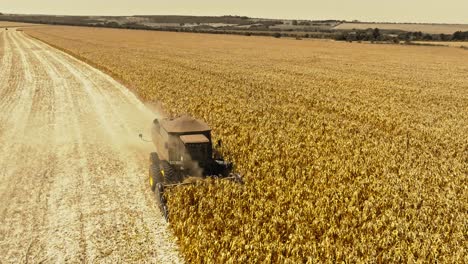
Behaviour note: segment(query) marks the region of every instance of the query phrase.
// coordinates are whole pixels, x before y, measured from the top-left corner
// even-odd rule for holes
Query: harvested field
[[[24,27],[35,26],[38,24],[23,23],[17,22],[1,21],[0,22],[0,28],[11,27]]]
[[[460,41],[448,41],[444,42],[430,41],[413,41],[413,43],[422,44],[436,45],[452,47],[456,47],[458,48],[462,46],[468,46],[468,41],[464,42]]]
[[[124,87],[108,76],[68,55],[12,29],[7,31],[0,28],[0,198],[0,263],[114,263],[143,262],[176,263],[180,262],[177,249],[166,224],[159,213],[150,190],[145,188],[147,155],[150,148],[138,139],[138,134],[155,116],[139,100]]]
[[[468,24],[402,24],[396,23],[394,24],[390,23],[386,24],[387,23],[343,23],[333,28],[343,30],[347,29],[349,30],[356,29],[360,29],[362,30],[370,28],[376,28],[390,30],[400,30],[412,32],[416,32],[420,31],[424,33],[435,34],[452,34],[457,31],[468,31]]]
[[[245,176],[246,184],[241,186],[226,182],[213,182],[203,185],[179,189],[170,195],[171,224],[182,253],[188,262],[239,263],[261,263],[267,260],[275,263],[364,262],[435,262],[460,263],[467,262],[468,220],[468,78],[468,54],[465,50],[439,47],[354,44],[344,43],[250,37],[65,27],[28,28],[28,34],[61,48],[99,67],[125,83],[142,99],[148,102],[161,101],[168,113],[189,113],[208,122],[214,129],[215,139],[224,139],[224,153],[237,164],[237,170]]]

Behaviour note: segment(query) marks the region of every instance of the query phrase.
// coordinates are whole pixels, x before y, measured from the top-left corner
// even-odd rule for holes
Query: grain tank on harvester
[[[211,136],[211,128],[203,121],[185,115],[177,118],[171,118],[155,119],[153,122],[151,132],[156,151],[150,154],[149,177],[149,181],[151,188],[155,193],[157,202],[162,214],[167,222],[169,213],[166,198],[164,194],[168,189],[180,186],[193,184],[197,182],[195,179],[204,179],[208,177],[222,179],[228,179],[242,184],[242,179],[240,175],[233,173],[233,164],[224,160],[216,149],[213,148]],[[217,148],[221,147],[221,141],[218,141]]]

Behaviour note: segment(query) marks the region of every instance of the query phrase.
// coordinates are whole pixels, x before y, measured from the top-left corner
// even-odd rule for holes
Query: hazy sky
[[[21,13],[74,15],[140,15],[144,14],[165,15],[171,14],[186,15],[243,15],[253,17],[278,18],[317,19],[338,19],[370,21],[403,22],[419,22],[468,23],[468,0],[282,0],[278,1],[264,0],[239,0],[235,1],[207,0],[117,0],[110,1],[86,0],[71,1],[56,0],[0,0],[0,12],[9,13]]]

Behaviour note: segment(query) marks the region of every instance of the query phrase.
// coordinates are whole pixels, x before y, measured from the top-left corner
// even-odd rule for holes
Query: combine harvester
[[[154,119],[151,131],[152,139],[157,151],[150,153],[149,182],[152,190],[155,194],[158,205],[164,218],[168,221],[169,217],[169,213],[166,198],[164,193],[167,189],[185,185],[195,184],[197,179],[203,179],[208,177],[222,179],[228,179],[238,183],[243,183],[241,176],[232,172],[233,168],[233,164],[224,160],[217,150],[212,148],[211,129],[205,122],[193,118],[189,116],[183,116],[176,118]],[[221,141],[218,141],[217,148],[221,148]],[[140,138],[144,138],[140,133]]]

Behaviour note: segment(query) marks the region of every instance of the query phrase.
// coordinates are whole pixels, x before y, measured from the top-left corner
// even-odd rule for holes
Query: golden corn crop
[[[387,262],[467,262],[468,220],[468,51],[453,48],[358,44],[250,37],[63,27],[36,27],[26,32],[95,65],[123,82],[146,102],[162,102],[164,109],[171,114],[187,113],[206,120],[214,129],[214,138],[224,140],[223,153],[235,163],[237,171],[244,175],[246,182],[244,186],[219,181],[178,189],[170,193],[171,226],[187,261],[195,263],[246,263]]]

